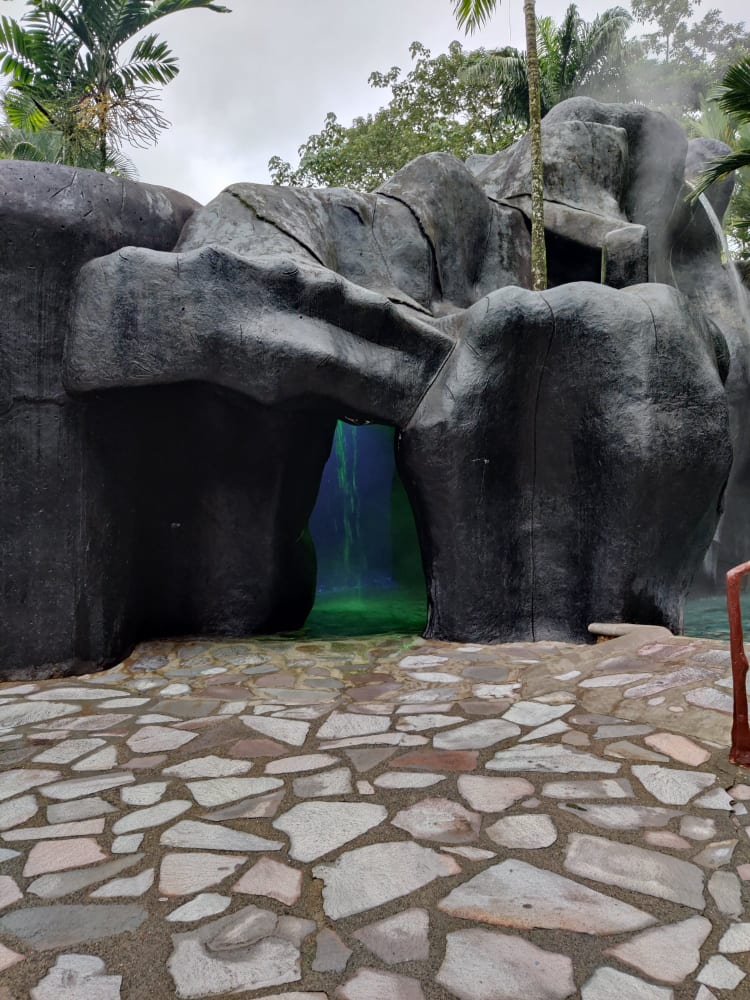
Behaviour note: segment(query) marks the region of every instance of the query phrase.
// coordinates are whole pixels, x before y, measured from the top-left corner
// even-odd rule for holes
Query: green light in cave
[[[336,428],[334,446],[337,463],[337,476],[339,488],[344,499],[343,506],[343,539],[342,554],[344,577],[349,585],[354,587],[357,592],[361,589],[361,567],[354,564],[354,557],[361,549],[359,500],[357,489],[357,468],[358,460],[357,437],[354,429],[339,421]]]
[[[319,596],[304,628],[304,634],[308,637],[338,637],[395,633],[414,635],[423,632],[426,622],[426,596],[423,586],[417,590],[373,588],[356,593],[342,592]]]

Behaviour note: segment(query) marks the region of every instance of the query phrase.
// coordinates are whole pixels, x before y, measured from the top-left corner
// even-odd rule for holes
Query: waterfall
[[[734,304],[737,309],[740,322],[739,327],[746,335],[750,329],[750,297],[743,283],[738,270],[730,256],[728,242],[720,221],[710,202],[705,194],[701,194],[698,199],[716,235],[720,250],[721,265],[727,273],[732,288]]]
[[[343,586],[359,592],[362,586],[361,519],[361,507],[357,484],[358,472],[358,439],[355,427],[339,422],[336,428],[334,440],[334,451],[337,483],[342,499],[342,542],[341,553]]]

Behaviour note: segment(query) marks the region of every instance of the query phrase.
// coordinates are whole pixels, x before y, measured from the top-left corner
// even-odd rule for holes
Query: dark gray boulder
[[[686,225],[676,238],[672,258],[674,280],[694,309],[712,318],[721,329],[726,340],[731,361],[726,387],[730,418],[730,430],[734,459],[725,494],[723,513],[695,584],[696,595],[724,592],[726,571],[750,557],[750,442],[747,431],[750,420],[750,291],[743,284],[737,266],[729,259],[720,221],[728,205],[734,183],[732,176],[719,183],[712,185],[695,205]],[[714,140],[696,139],[690,141],[685,171],[686,182],[693,183],[708,163],[729,151],[729,147]]]
[[[590,98],[578,97],[564,101],[552,108],[544,120],[545,131],[554,129],[560,124],[576,121],[622,129],[627,139],[628,166],[621,195],[622,210],[630,223],[645,226],[649,235],[649,281],[674,284],[670,264],[672,248],[676,234],[682,229],[689,214],[683,200],[684,172],[688,145],[686,136],[677,122],[665,115],[638,104],[602,104]],[[569,172],[575,175],[575,167]]]
[[[535,638],[582,639],[591,620],[618,618],[680,627],[684,596],[714,530],[731,457],[725,396],[726,348],[720,332],[690,310],[681,294],[663,285],[644,285],[621,291],[583,282],[540,293],[505,288],[434,324],[319,267],[250,262],[212,246],[176,256],[136,250],[92,263],[82,273],[67,373],[75,388],[122,387],[184,379],[213,381],[271,406],[307,404],[396,425],[399,469],[415,512],[428,586],[431,638],[493,642]],[[107,338],[100,338],[102,308],[107,318]]]
[[[642,109],[572,101],[560,106],[545,132],[552,159],[547,171],[548,236],[563,276],[602,276],[614,287],[568,282],[542,295],[511,287],[528,284],[528,157],[524,141],[485,162],[476,177],[450,156],[432,154],[411,163],[373,195],[235,185],[190,220],[173,255],[135,248],[91,263],[82,271],[67,361],[68,386],[79,392],[181,382],[212,383],[276,412],[303,414],[298,433],[307,439],[323,414],[388,423],[397,428],[398,464],[417,519],[430,601],[430,636],[449,639],[584,638],[591,619],[634,620],[680,628],[684,597],[714,531],[731,458],[724,388],[728,359],[724,337],[678,292],[664,284],[639,284],[657,271],[673,282],[671,256],[675,233],[691,216],[681,199],[687,142],[660,118]],[[317,474],[312,466],[291,470],[289,478],[309,492]],[[650,144],[662,158],[659,166],[644,159]],[[284,503],[277,491],[260,509]],[[248,577],[263,571],[248,562]]]
[[[86,661],[100,663],[117,656],[140,629],[129,604],[138,587],[129,579],[133,552],[124,519],[131,507],[129,496],[112,490],[113,477],[128,478],[127,456],[118,456],[116,439],[107,440],[107,422],[116,430],[135,415],[130,408],[116,410],[111,399],[71,398],[63,387],[63,351],[69,328],[70,299],[77,273],[85,262],[132,243],[169,249],[197,204],[176,192],[66,167],[0,160],[0,512],[0,676],[46,668],[60,672]]]
[[[507,287],[465,312],[456,348],[397,441],[398,466],[415,510],[430,597],[428,637],[485,642],[537,639],[582,640],[591,621],[635,621],[681,629],[683,603],[696,568],[712,537],[731,460],[725,392],[726,348],[720,332],[688,307],[681,294],[666,286],[649,284],[618,291],[587,283],[573,283],[540,294]]]
[[[590,620],[632,620],[680,628],[683,598],[716,528],[731,457],[725,379],[739,409],[748,384],[739,341],[744,329],[718,301],[728,281],[707,216],[684,202],[687,142],[677,125],[645,108],[576,99],[560,104],[545,118],[547,242],[554,288],[530,293],[528,142],[467,167],[445,153],[419,157],[372,194],[234,184],[203,209],[174,193],[62,168],[0,163],[0,187],[4,188],[0,339],[0,595],[0,672],[58,671],[114,661],[141,637],[203,633],[237,634],[295,628],[303,623],[315,595],[315,561],[307,530],[336,419],[371,420],[397,428],[398,465],[415,512],[430,600],[429,634],[435,638],[491,641],[540,638],[583,640]],[[702,268],[710,276],[702,290],[694,287]],[[706,151],[691,148],[690,170]]]

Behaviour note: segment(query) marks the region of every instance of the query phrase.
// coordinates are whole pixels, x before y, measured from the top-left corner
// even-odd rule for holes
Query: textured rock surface
[[[439,909],[450,914],[504,926],[527,928],[541,927],[568,930],[591,934],[609,934],[646,927],[655,921],[648,913],[622,903],[615,905],[606,896],[579,883],[520,861],[510,860],[488,869],[451,892],[439,905]]]
[[[107,976],[105,965],[101,960],[93,956],[68,954],[59,956],[55,965],[48,975],[31,990],[31,1000],[65,1000],[69,997],[79,1000],[120,1000],[122,976]]]
[[[299,627],[313,604],[316,565],[307,529],[336,418],[367,419],[397,427],[398,467],[416,516],[430,600],[429,637],[484,641],[584,637],[589,621],[626,619],[680,627],[683,599],[715,532],[730,461],[726,376],[737,458],[714,556],[728,558],[727,530],[743,538],[748,457],[741,436],[748,407],[747,299],[723,267],[705,204],[692,212],[681,199],[686,172],[695,172],[713,148],[687,142],[676,124],[649,109],[576,99],[558,104],[545,119],[547,220],[551,289],[529,293],[529,160],[527,139],[468,168],[444,153],[419,157],[371,195],[233,184],[203,210],[174,192],[51,165],[1,164],[0,345],[1,673],[72,669],[77,663],[109,663],[142,635],[249,633]],[[444,734],[435,749],[482,749],[495,739],[490,724]],[[366,735],[362,720],[331,718],[331,732]],[[67,316],[76,279],[78,285],[72,330]],[[710,194],[719,211],[727,185]],[[59,711],[11,707],[13,713]]]
[[[224,993],[257,989],[300,980],[300,944],[314,928],[313,922],[292,918],[278,917],[270,911],[249,906],[205,926],[195,934],[190,933],[173,935],[173,950],[169,966],[180,998],[204,997]]]
[[[416,516],[430,596],[429,636],[482,640],[583,637],[591,619],[626,619],[679,626],[684,595],[716,528],[719,501],[728,470],[725,343],[701,316],[715,313],[679,279],[691,302],[666,286],[696,267],[687,244],[719,257],[702,230],[684,237],[690,218],[680,199],[688,146],[678,127],[648,109],[575,99],[558,105],[544,122],[550,156],[546,179],[552,286],[543,296],[524,291],[528,283],[528,153],[526,140],[484,162],[477,177],[451,157],[435,153],[409,164],[373,195],[234,185],[190,219],[179,241],[129,234],[134,247],[87,264],[81,275],[64,376],[70,391],[112,390],[70,404],[96,409],[97,421],[71,427],[65,446],[87,466],[84,535],[118,532],[105,589],[98,545],[87,547],[87,562],[60,560],[74,568],[50,605],[54,637],[64,625],[75,637],[44,649],[44,661],[101,660],[136,633],[247,632],[301,625],[313,599],[314,564],[306,531],[335,417],[366,418],[398,427],[398,462]],[[31,478],[20,465],[9,473],[5,509],[47,509],[47,523],[64,532],[55,503],[17,492]],[[20,232],[45,192],[8,186],[7,213]],[[8,423],[2,437],[27,464],[26,431]],[[60,343],[44,378],[62,399]],[[60,605],[77,580],[95,607]],[[0,397],[41,399],[26,386],[4,390]],[[25,544],[27,573],[40,571],[39,553]],[[32,643],[17,661],[28,666],[42,662]],[[605,274],[618,289],[598,286],[603,248],[607,256]],[[678,241],[684,250],[674,275],[668,261]],[[119,248],[118,241],[92,249],[91,258]],[[67,285],[87,255],[66,269]],[[51,236],[45,254],[61,256]]]
[[[462,1000],[516,1000],[520,997],[534,998],[534,1000],[563,1000],[575,993],[572,962],[569,957],[544,951],[532,944],[514,937],[477,929],[454,932],[448,935],[446,956],[436,980]]]
[[[309,262],[284,271],[274,258],[237,258],[229,246],[166,256],[143,250],[103,260],[86,269],[79,299],[69,376],[79,388],[131,386],[198,379],[213,381],[266,404],[287,404],[306,394],[344,413],[400,425],[397,462],[416,516],[430,598],[429,636],[487,641],[584,636],[589,621],[617,618],[679,627],[684,595],[714,530],[730,460],[726,400],[716,358],[724,343],[679,294],[664,286],[644,285],[621,291],[584,283],[561,286],[541,295],[513,287],[492,292],[488,299],[430,327],[418,312],[404,310]],[[269,343],[258,312],[273,317],[285,336]],[[311,301],[319,304],[315,320],[300,321]],[[101,314],[111,316],[107,340],[100,338]],[[127,327],[116,310],[123,300],[129,301]],[[348,331],[356,313],[360,335],[355,341]],[[178,315],[185,338],[171,336]],[[685,412],[678,424],[670,418],[675,409]],[[274,365],[260,365],[261,351]],[[657,477],[646,486],[647,468]],[[648,496],[648,517],[639,513]],[[202,314],[211,302],[212,319]]]
[[[0,996],[92,1000],[250,995],[279,1000],[462,1000],[708,1000],[726,994],[744,998],[750,969],[750,926],[745,921],[750,873],[750,786],[726,766],[727,721],[723,713],[689,698],[695,687],[725,691],[730,669],[724,648],[709,640],[666,639],[657,644],[648,633],[600,644],[449,645],[398,635],[339,641],[300,637],[149,642],[113,671],[72,680],[0,685],[0,700],[7,706],[67,701],[76,711],[64,717],[17,723],[0,735],[0,764],[13,760],[0,779],[2,813],[12,823],[0,832]],[[515,715],[520,732],[482,750],[435,750],[440,733],[472,724],[478,706],[484,719]],[[395,768],[399,750],[378,743],[385,736],[400,737],[403,718],[438,723],[420,730],[422,764],[461,760],[466,771]],[[299,776],[320,777],[355,765],[366,777],[324,800],[299,798]],[[330,748],[332,731],[353,714],[381,721],[357,745]],[[247,755],[247,718],[270,722],[279,738],[270,757]],[[659,750],[699,759],[700,763],[656,761],[668,781],[644,781],[643,762],[657,732]],[[664,806],[674,780],[684,788],[686,768],[701,781],[687,783],[695,794],[681,805]],[[321,679],[337,683],[335,704],[303,705]],[[551,707],[565,708],[566,730],[531,728]],[[153,752],[133,757],[132,736],[158,725]],[[106,749],[103,773],[81,778],[76,763]],[[375,670],[388,688],[375,702],[357,698]],[[269,692],[258,664],[291,682]],[[191,793],[205,782],[208,802],[239,795],[223,806],[203,805]],[[546,773],[557,756],[569,773]],[[626,751],[618,731],[634,729]],[[647,686],[659,678],[661,692],[655,700]],[[504,683],[483,683],[491,669]],[[523,738],[535,731],[537,750]],[[111,702],[123,703],[113,721]]]
[[[141,483],[142,506],[152,509],[165,502],[140,450],[125,442],[140,425],[146,438],[162,431],[146,398],[73,398],[63,386],[63,353],[68,332],[71,295],[78,271],[87,261],[132,244],[170,250],[197,203],[175,192],[69,167],[4,160],[0,164],[0,420],[0,545],[3,554],[0,566],[0,675],[52,665],[59,672],[77,661],[112,662],[148,627],[149,603],[166,599],[161,583],[150,595],[146,565],[139,588],[131,587],[133,560],[151,560],[157,543],[130,504],[131,488],[124,495],[121,486],[131,478]],[[181,388],[176,391],[182,398],[192,390]]]
[[[750,337],[750,289],[742,283],[733,265],[722,266],[717,220],[722,217],[731,190],[726,181],[711,187],[695,209],[693,218],[680,235],[672,255],[672,267],[676,284],[696,307],[712,317],[720,327],[726,339],[731,360],[726,389],[729,406],[733,461],[723,505],[723,513],[695,589],[698,594],[710,589],[723,594],[726,571],[744,560],[750,548],[750,447],[745,429],[750,419]],[[684,176],[691,182],[711,159],[728,152],[728,147],[714,141],[697,139],[690,141]]]
[[[682,295],[663,285],[640,285],[621,291],[579,282],[539,293],[503,288],[465,313],[461,339],[397,443],[399,467],[416,513],[431,600],[428,636],[483,641],[584,637],[589,622],[616,619],[680,627],[683,601],[698,561],[710,542],[730,461],[726,403],[712,335],[698,315],[690,315]],[[692,401],[689,409],[676,399],[675,372]],[[652,435],[654,425],[670,433]],[[657,478],[648,487],[650,467]]]

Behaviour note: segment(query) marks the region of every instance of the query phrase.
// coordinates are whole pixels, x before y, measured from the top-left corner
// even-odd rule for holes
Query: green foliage
[[[465,72],[485,56],[484,51],[466,52],[458,42],[452,43],[446,53],[433,58],[429,50],[416,41],[409,49],[415,64],[406,75],[396,66],[385,72],[373,72],[368,79],[372,87],[390,91],[390,99],[387,105],[374,114],[358,118],[348,127],[341,124],[334,113],[327,114],[322,130],[308,138],[299,149],[300,163],[296,169],[276,156],[268,162],[274,184],[341,186],[371,191],[410,160],[421,154],[437,150],[451,152],[462,160],[472,153],[488,153],[506,147],[523,132],[523,123],[503,116],[499,92],[493,81],[477,84],[467,80]]]
[[[610,99],[637,100],[679,117],[699,109],[701,100],[724,75],[732,64],[745,55],[750,47],[750,35],[743,24],[725,22],[717,9],[710,9],[701,20],[691,24],[689,20],[701,0],[632,0],[633,13],[642,24],[650,23],[657,30],[631,42],[629,56],[630,67],[623,86],[609,95]]]
[[[62,142],[62,137],[60,133],[51,129],[45,129],[32,133],[6,126],[0,126],[0,159],[28,160],[38,162],[60,162]]]
[[[652,23],[657,27],[656,31],[643,37],[642,42],[646,51],[664,56],[664,61],[668,63],[673,52],[675,34],[678,28],[686,23],[688,18],[692,15],[696,4],[693,0],[632,0],[631,7],[636,20],[643,24]]]
[[[624,58],[627,50],[626,33],[633,19],[622,7],[610,8],[590,22],[582,20],[575,4],[570,4],[559,26],[549,17],[536,18],[539,59],[541,111],[543,117],[556,103],[577,94],[595,95],[616,84],[624,72]],[[498,89],[504,114],[528,123],[528,79],[526,54],[515,49],[506,49],[498,52],[488,52],[467,73],[467,80],[492,84]]]
[[[104,170],[116,168],[123,143],[142,145],[153,143],[168,123],[157,108],[157,89],[173,80],[179,71],[178,61],[168,45],[151,32],[135,41],[135,37],[160,19],[181,11],[199,8],[228,13],[228,8],[206,0],[27,0],[27,12],[20,22],[6,17],[0,18],[0,71],[11,79],[3,103],[8,128],[34,134],[46,129],[61,136],[57,156],[62,162]]]
[[[541,126],[541,97],[540,68],[537,47],[536,29],[537,25],[535,0],[524,0],[523,4],[527,59],[528,99],[528,121],[530,137],[531,169],[531,261],[532,287],[536,290],[546,289],[547,281],[546,253],[544,229],[543,168]],[[459,26],[463,26],[467,32],[471,32],[490,18],[499,4],[499,0],[455,0],[454,11]]]
[[[458,27],[462,28],[471,33],[484,24],[493,14],[497,5],[496,0],[455,0],[454,13]]]
[[[83,136],[77,136],[78,142],[74,150],[67,145],[65,134],[51,127],[43,128],[33,132],[14,127],[6,123],[0,125],[0,159],[8,159],[65,164],[92,169],[99,169],[100,152],[96,144],[96,136],[90,136],[87,145],[83,140]],[[110,150],[108,154],[107,171],[118,176],[135,177],[137,172],[131,161],[119,151]]]
[[[724,222],[726,230],[743,258],[750,258],[750,57],[745,57],[728,70],[720,86],[712,94],[713,100],[704,104],[700,118],[692,123],[692,133],[721,140],[731,147],[731,152],[714,162],[704,173],[694,192],[695,198],[716,181],[736,170],[735,188]]]

